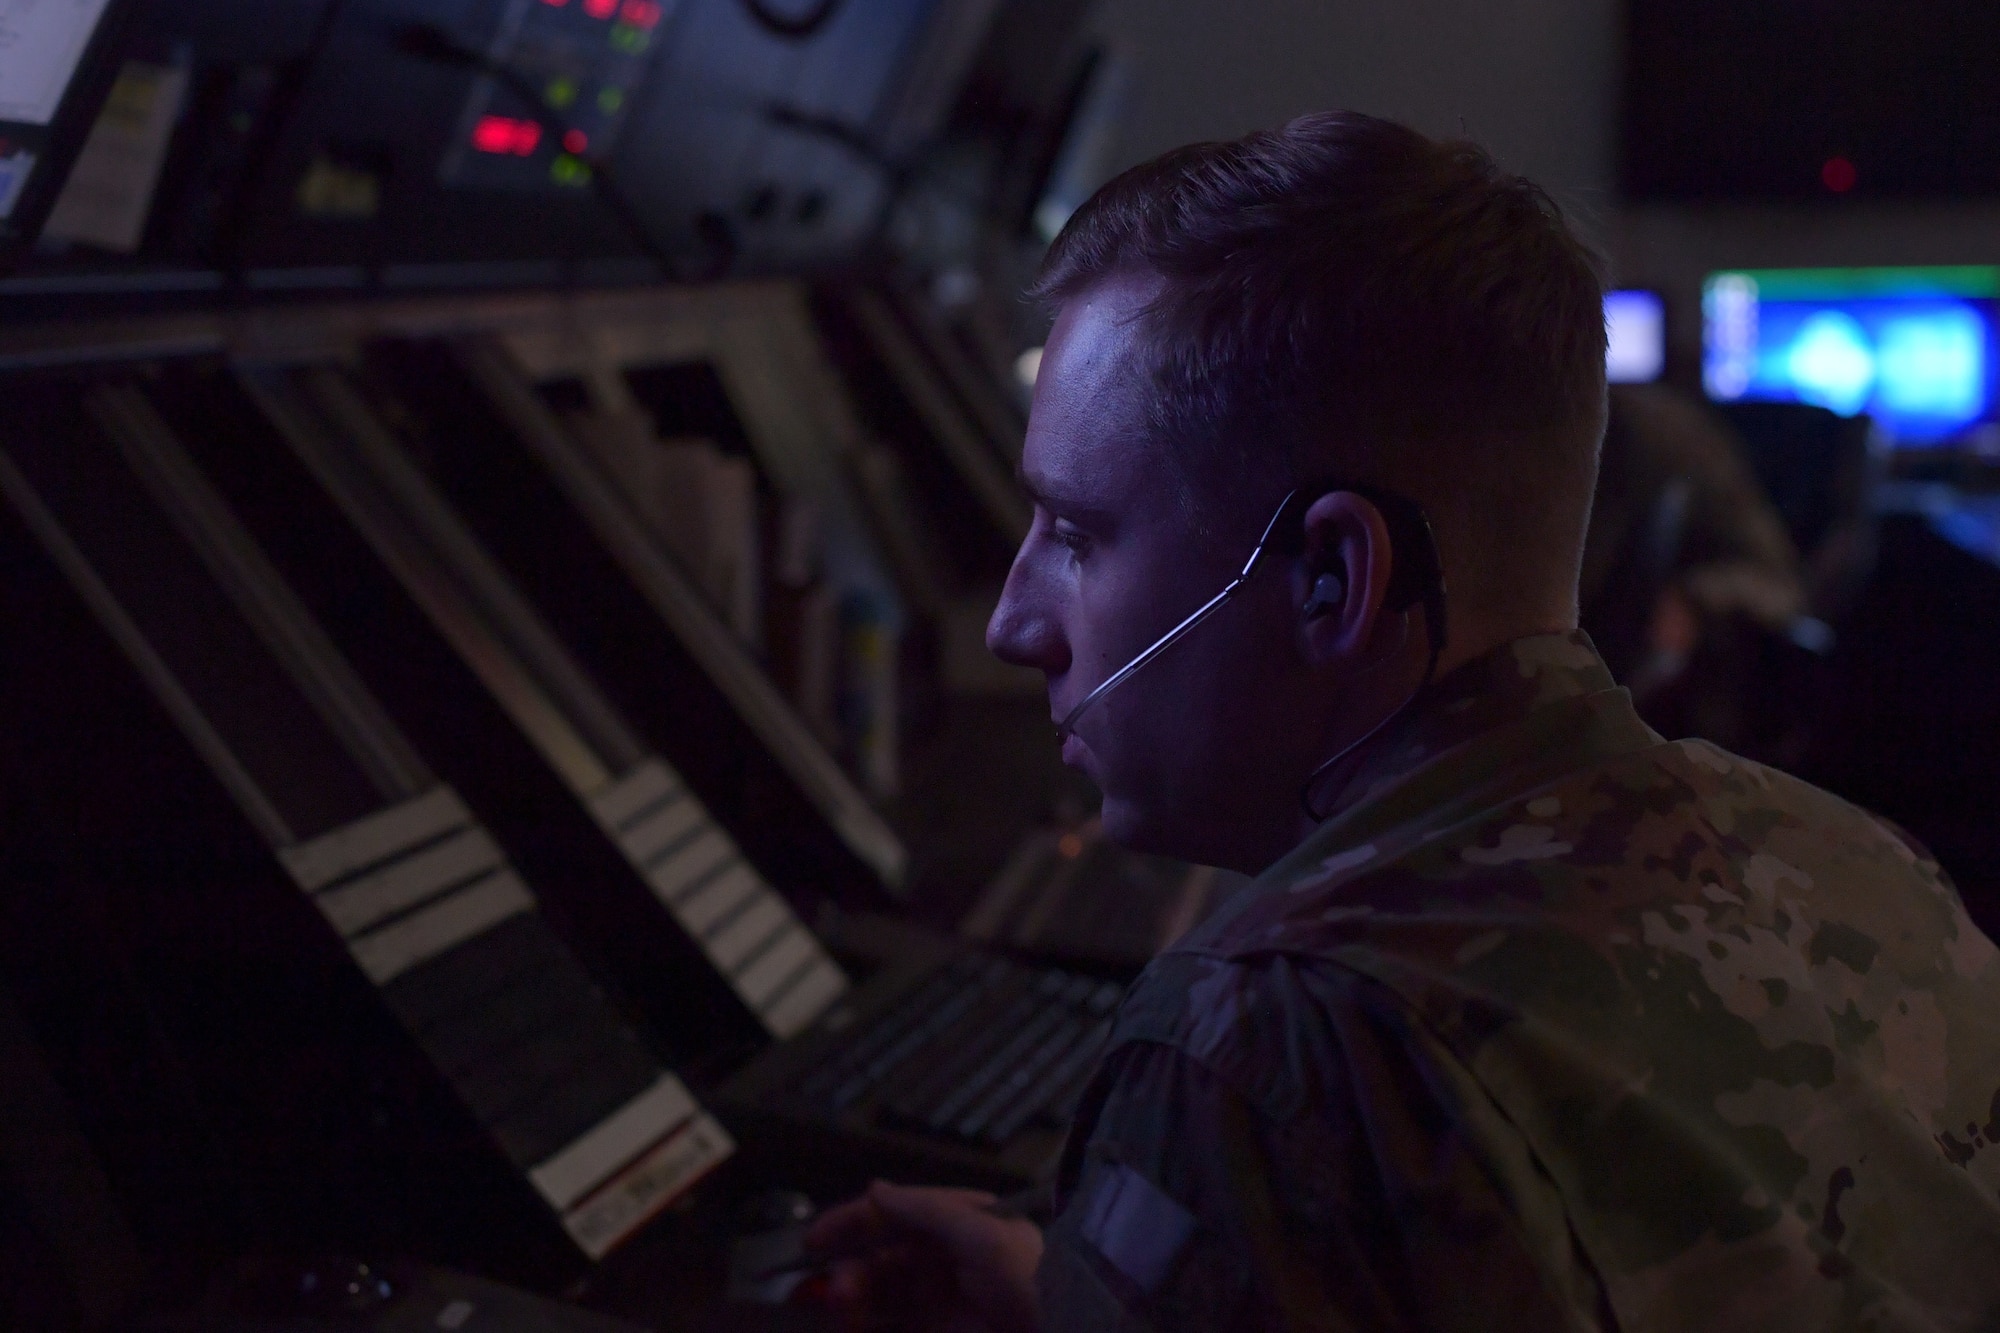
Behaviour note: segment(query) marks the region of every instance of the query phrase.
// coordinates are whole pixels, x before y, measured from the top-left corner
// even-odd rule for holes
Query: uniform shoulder
[[[1275,953],[1229,958],[1196,947],[1168,952],[1155,959],[1130,989],[1117,1016],[1110,1047],[1146,1044],[1197,1064],[1264,1115],[1282,1123],[1315,1106],[1325,1106],[1345,1061],[1342,1035],[1360,1025],[1402,1033],[1410,1028],[1399,1000],[1372,980],[1331,960]]]
[[[1237,909],[1196,933],[1210,953],[1248,958],[1274,952],[1337,958],[1384,932],[1453,950],[1492,928],[1562,930],[1596,935],[1629,927],[1641,912],[1712,903],[1719,893],[1759,892],[1778,879],[1812,889],[1818,915],[1841,915],[1846,909],[1951,911],[1956,895],[1927,851],[1895,826],[1822,789],[1698,740],[1658,744],[1489,803],[1476,802],[1377,833],[1363,841],[1319,840],[1271,871]]]

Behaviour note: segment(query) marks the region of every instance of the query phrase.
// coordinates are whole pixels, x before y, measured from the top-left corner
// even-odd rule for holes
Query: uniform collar
[[[1404,712],[1346,762],[1346,772],[1332,775],[1336,795],[1320,797],[1319,808],[1332,820],[1441,755],[1478,736],[1523,720],[1550,705],[1616,688],[1613,679],[1587,634],[1578,629],[1517,638],[1461,665],[1424,689]]]

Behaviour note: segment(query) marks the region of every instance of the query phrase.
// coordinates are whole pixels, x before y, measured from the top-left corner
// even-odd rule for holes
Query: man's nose
[[[1053,677],[1062,674],[1070,665],[1070,652],[1058,618],[1034,593],[1018,562],[1012,570],[986,629],[986,646],[996,657],[1009,664],[1039,670]]]

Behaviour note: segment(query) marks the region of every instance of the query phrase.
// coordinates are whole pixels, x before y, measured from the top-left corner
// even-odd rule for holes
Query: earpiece
[[[1319,575],[1315,580],[1310,594],[1304,606],[1304,618],[1309,620],[1333,613],[1340,609],[1346,597],[1345,581],[1340,573],[1328,572]]]

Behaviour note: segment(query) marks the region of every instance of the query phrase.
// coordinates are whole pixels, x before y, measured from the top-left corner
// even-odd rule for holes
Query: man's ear
[[[1335,491],[1317,497],[1304,515],[1304,543],[1292,571],[1293,605],[1299,617],[1302,646],[1308,661],[1315,666],[1343,665],[1351,669],[1372,665],[1395,646],[1377,643],[1386,634],[1399,633],[1394,617],[1382,613],[1392,570],[1392,546],[1386,522],[1374,504],[1352,491]]]

